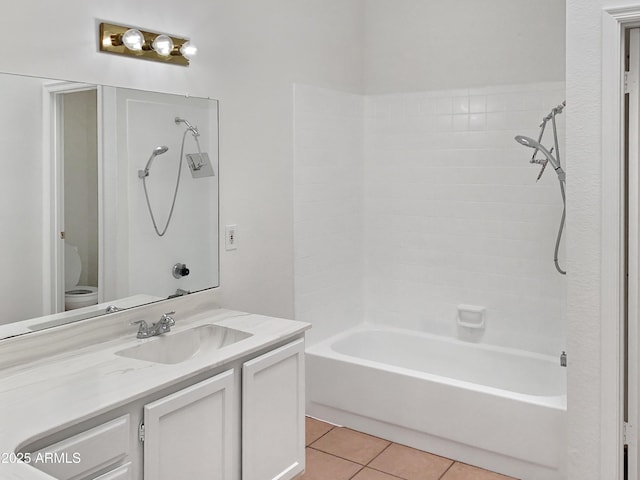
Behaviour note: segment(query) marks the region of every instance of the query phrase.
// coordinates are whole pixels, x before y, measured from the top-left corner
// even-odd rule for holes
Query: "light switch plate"
[[[232,250],[237,250],[237,225],[233,224],[234,225],[225,225],[225,248],[227,251]]]

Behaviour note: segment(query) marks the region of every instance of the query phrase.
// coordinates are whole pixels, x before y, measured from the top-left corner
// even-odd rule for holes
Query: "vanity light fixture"
[[[125,55],[168,63],[172,63],[189,67],[190,60],[197,54],[197,48],[190,40],[159,33],[146,31],[125,26],[101,22],[99,35],[100,51]]]
[[[159,35],[153,40],[152,45],[153,50],[159,55],[166,56],[170,55],[174,48],[173,42],[169,36],[162,34],[164,35]]]
[[[134,51],[142,51],[145,41],[144,37],[140,31],[135,29],[128,29],[121,37],[121,41],[127,49]]]
[[[197,54],[197,48],[194,44],[189,41],[185,42],[180,48],[180,53],[186,58],[190,60],[191,59]]]

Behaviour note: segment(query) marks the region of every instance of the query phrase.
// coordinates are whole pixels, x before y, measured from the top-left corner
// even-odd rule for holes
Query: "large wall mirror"
[[[4,170],[0,178],[3,266],[4,274],[0,278],[0,296],[3,314],[0,320],[0,339],[218,286],[219,282],[218,231],[218,104],[216,100],[5,74],[0,74],[0,153]]]

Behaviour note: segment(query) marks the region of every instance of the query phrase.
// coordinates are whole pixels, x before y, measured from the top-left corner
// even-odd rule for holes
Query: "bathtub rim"
[[[384,332],[392,332],[446,342],[468,348],[476,348],[482,350],[487,350],[527,357],[544,361],[555,362],[555,357],[548,355],[503,346],[469,342],[453,338],[421,331],[405,329],[364,322],[314,344],[306,347],[306,355],[325,357],[341,362],[352,363],[389,372],[470,390],[478,393],[494,395],[554,409],[567,412],[567,404],[566,381],[565,382],[565,392],[558,395],[539,395],[516,392],[508,390],[412,369],[392,365],[338,352],[333,349],[333,344],[354,334],[371,331]]]

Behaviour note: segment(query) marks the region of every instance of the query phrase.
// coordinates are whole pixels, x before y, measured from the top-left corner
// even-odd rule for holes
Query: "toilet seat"
[[[65,242],[65,310],[70,310],[87,306],[98,304],[98,288],[93,286],[77,285],[79,281],[82,267],[80,256],[77,247]]]
[[[76,287],[79,281],[82,267],[78,247],[65,242],[65,253],[64,257],[65,269],[64,273],[65,283],[65,293]]]

